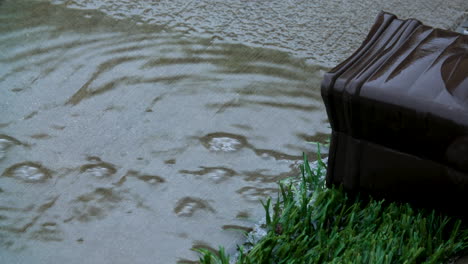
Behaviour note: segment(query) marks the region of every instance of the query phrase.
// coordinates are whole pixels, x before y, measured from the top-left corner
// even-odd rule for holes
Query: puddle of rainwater
[[[0,118],[0,238],[1,263],[174,263],[180,260],[196,260],[198,256],[189,249],[196,247],[215,248],[220,244],[232,250],[242,239],[242,233],[229,230],[237,228],[248,230],[264,213],[258,200],[275,194],[277,180],[297,174],[302,152],[307,152],[313,157],[315,146],[304,141],[325,141],[329,132],[325,111],[320,98],[321,69],[310,65],[286,52],[224,41],[220,38],[181,29],[174,24],[163,26],[132,19],[109,17],[89,6],[82,11],[78,1],[67,1],[68,8],[61,4],[53,5],[46,1],[19,1],[5,0],[0,2]],[[137,2],[126,1],[121,12],[130,12]]]

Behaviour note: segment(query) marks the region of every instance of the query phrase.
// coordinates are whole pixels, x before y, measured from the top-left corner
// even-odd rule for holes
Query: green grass
[[[279,183],[281,191],[273,205],[271,198],[262,203],[265,209],[268,234],[247,252],[242,247],[238,248],[237,264],[284,263],[425,263],[443,263],[468,247],[468,230],[462,227],[460,220],[453,220],[434,211],[428,212],[415,210],[408,204],[387,203],[370,198],[365,201],[358,198],[351,199],[340,189],[326,189],[323,177],[326,166],[318,156],[318,167],[312,170],[305,155],[301,168],[302,176],[298,183]],[[228,264],[230,259],[222,247],[217,253],[202,249],[195,249],[201,254],[200,262],[204,264]]]

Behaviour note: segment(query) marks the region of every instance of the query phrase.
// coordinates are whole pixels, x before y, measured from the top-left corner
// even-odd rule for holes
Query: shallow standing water
[[[220,244],[232,249],[236,243],[242,242],[242,234],[232,228],[250,228],[264,213],[258,200],[276,193],[276,181],[297,174],[302,151],[313,155],[315,147],[305,141],[325,141],[329,130],[319,88],[322,70],[287,52],[225,41],[220,37],[211,37],[181,30],[175,25],[162,26],[127,18],[116,18],[91,9],[79,10],[40,1],[0,1],[0,200],[0,263],[174,263],[180,260],[197,260],[196,254],[189,250],[193,247],[216,247]]]

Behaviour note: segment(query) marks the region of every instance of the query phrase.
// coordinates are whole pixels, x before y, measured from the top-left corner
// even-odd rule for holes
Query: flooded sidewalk
[[[96,11],[73,10],[44,3],[30,2],[24,5],[9,1],[2,4],[0,46],[0,86],[2,91],[0,144],[1,150],[0,235],[1,263],[173,263],[181,259],[195,260],[197,255],[189,250],[193,247],[213,247],[234,245],[242,240],[242,233],[233,229],[249,229],[263,214],[259,200],[276,193],[276,180],[297,174],[297,165],[303,152],[310,152],[314,147],[305,141],[325,141],[329,131],[319,92],[320,69],[284,52],[236,44],[220,43],[210,38],[190,36],[154,25],[126,26],[127,21],[116,21]]]
[[[314,157],[315,145],[306,142],[326,142],[330,131],[320,93],[320,82],[325,69],[359,45],[333,33],[319,46],[311,49],[309,39],[322,38],[307,18],[326,19],[323,14],[308,13],[319,5],[303,2],[235,2],[228,4],[218,2],[82,1],[24,1],[2,0],[0,4],[0,206],[0,263],[175,263],[182,260],[194,261],[198,257],[190,248],[217,248],[219,244],[232,249],[244,239],[241,230],[248,230],[264,215],[259,200],[277,194],[276,181],[297,174],[303,151]],[[357,38],[368,30],[358,25]],[[293,19],[284,19],[293,15],[300,8],[305,10]],[[336,47],[337,54],[333,55],[327,50]]]

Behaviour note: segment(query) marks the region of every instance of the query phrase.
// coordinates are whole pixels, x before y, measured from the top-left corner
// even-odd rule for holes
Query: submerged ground
[[[276,192],[276,180],[297,174],[302,152],[313,152],[316,148],[305,141],[326,141],[329,130],[325,111],[320,98],[319,84],[324,71],[351,53],[359,44],[380,8],[418,18],[431,25],[448,28],[453,27],[462,15],[462,1],[405,4],[385,1],[375,3],[367,12],[368,5],[329,1],[325,4],[306,1],[235,1],[229,3],[212,1],[64,1],[2,0],[0,4],[0,228],[0,263],[173,263],[181,259],[196,259],[191,247],[231,247],[242,239],[241,233],[230,231],[232,227],[249,228],[264,214],[258,200]]]

